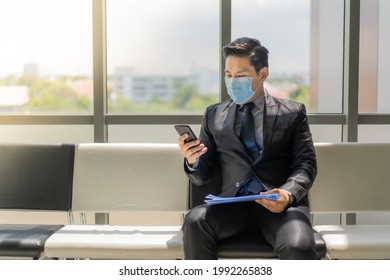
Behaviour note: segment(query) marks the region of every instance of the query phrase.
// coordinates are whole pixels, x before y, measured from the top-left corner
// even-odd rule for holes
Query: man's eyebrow
[[[247,72],[247,70],[245,69],[238,71],[235,73],[240,74],[244,72]],[[225,73],[229,73],[231,72],[227,69],[225,69],[224,71]]]

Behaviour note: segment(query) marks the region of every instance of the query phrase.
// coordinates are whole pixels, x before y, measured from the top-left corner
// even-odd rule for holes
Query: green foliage
[[[33,112],[53,112],[57,113],[62,112],[92,112],[92,101],[88,97],[79,95],[68,85],[69,81],[69,77],[62,77],[54,81],[52,81],[41,79],[32,83],[29,89],[29,102],[26,106],[26,109]]]
[[[31,86],[34,82],[38,81],[36,80],[38,79],[32,76],[26,75],[24,75],[20,77],[18,83],[20,85]]]
[[[174,94],[172,102],[173,102],[174,107],[181,108],[185,107],[192,97],[200,95],[199,94],[196,86],[192,84],[186,84],[182,83],[178,88],[177,92]]]
[[[8,86],[15,85],[21,85],[17,82],[19,82],[19,78],[16,76],[12,75],[8,75],[8,76],[0,80],[0,85]]]
[[[267,81],[276,87],[285,88],[285,85],[291,85],[292,90],[288,90],[288,99],[305,104],[307,110],[309,110],[310,102],[309,103],[310,95],[310,91],[309,87],[302,76],[303,75],[295,75],[279,74],[275,74],[269,77]]]
[[[114,100],[111,98],[108,99],[108,111],[111,113],[119,113],[130,112],[134,110],[134,107],[132,103],[127,99],[121,96],[119,96]]]
[[[306,107],[307,110],[309,110],[309,104],[310,106],[309,99],[309,88],[306,86],[302,86],[298,88],[290,93],[290,99],[297,102],[303,103]]]

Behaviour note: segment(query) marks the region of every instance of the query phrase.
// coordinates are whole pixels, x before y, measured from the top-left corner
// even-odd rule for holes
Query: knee
[[[314,242],[311,242],[309,238],[305,239],[295,240],[292,240],[281,245],[277,248],[276,247],[276,252],[279,258],[279,259],[294,260],[310,260],[317,259],[317,255]]]
[[[198,223],[201,218],[198,214],[197,216],[191,209],[186,215],[184,219],[182,227],[184,232],[187,229],[194,227]]]
[[[201,207],[195,207],[188,212],[185,217],[184,220],[182,228],[184,233],[197,231],[197,229],[201,228],[201,225],[205,223],[205,209]]]

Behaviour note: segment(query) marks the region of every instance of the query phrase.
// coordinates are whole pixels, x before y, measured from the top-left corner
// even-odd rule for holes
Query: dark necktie
[[[251,156],[254,161],[258,156],[259,152],[258,148],[255,142],[254,123],[254,121],[252,113],[252,109],[254,108],[255,104],[251,102],[252,103],[245,104],[243,107],[243,113],[241,131],[240,136],[241,140],[247,149]]]

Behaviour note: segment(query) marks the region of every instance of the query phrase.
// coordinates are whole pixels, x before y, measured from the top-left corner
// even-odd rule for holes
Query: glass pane
[[[70,143],[74,144],[94,142],[94,130],[93,125],[0,125],[0,142],[3,143]]]
[[[108,125],[108,142],[113,143],[178,143],[178,133],[174,130],[173,125]],[[341,142],[341,135],[342,129],[341,125],[312,125],[310,127],[313,137],[313,142]],[[191,127],[195,134],[199,136],[200,125],[191,124]]]
[[[276,0],[272,1],[256,0],[232,0],[232,39],[244,36],[258,38],[269,51],[270,74],[266,86],[269,92],[275,96],[295,100],[305,104],[308,112],[329,113],[342,113],[343,32],[343,19],[344,7],[343,1],[335,0]],[[331,52],[332,62],[328,63]]]
[[[218,17],[219,11],[218,0],[196,0],[191,1],[171,0],[162,1],[158,0],[132,1],[122,0],[107,0],[107,57],[108,79],[108,96],[109,114],[202,114],[207,106],[219,100],[218,80],[218,63],[219,59],[218,40]]]
[[[357,215],[356,224],[361,225],[361,224],[370,225],[379,225],[377,224],[386,225],[384,224],[389,225],[390,223],[390,212],[382,212],[376,211],[378,212],[372,213],[373,212],[359,213]]]
[[[390,70],[390,56],[388,51],[390,48],[390,33],[387,31],[390,24],[390,1],[386,0],[361,0],[361,10],[360,21],[361,25],[360,32],[360,42],[359,93],[359,112],[384,113],[390,113],[390,86],[388,82],[388,74]]]
[[[0,33],[2,37],[0,47],[0,113],[85,113],[92,112],[92,97],[93,93],[92,72],[92,8],[91,1],[69,0],[58,1],[44,0],[6,0],[0,2]]]
[[[342,126],[340,125],[312,125],[314,124],[310,125],[310,129],[312,134],[313,140],[315,143],[328,142],[333,143],[337,143],[342,141]]]
[[[383,143],[390,142],[390,125],[359,125],[358,128],[358,141],[361,142],[372,142]]]
[[[386,0],[379,0],[379,22],[378,55],[378,106],[377,113],[390,113],[390,85],[388,81],[389,74],[390,70],[390,54],[388,50],[390,49],[390,34],[388,28],[390,25],[390,1]]]
[[[173,125],[110,125],[108,127],[108,142],[113,143],[178,143],[179,136],[175,129]],[[195,134],[199,136],[200,125],[196,125],[192,124],[191,127]]]

